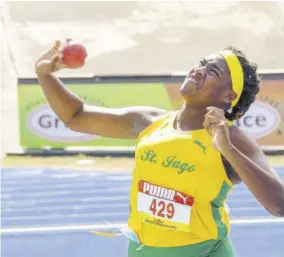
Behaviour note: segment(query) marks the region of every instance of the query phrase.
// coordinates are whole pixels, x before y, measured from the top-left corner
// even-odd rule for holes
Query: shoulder
[[[236,126],[234,125],[233,125],[229,127],[231,141],[235,147],[236,147],[241,151],[245,153],[253,152],[257,151],[262,152],[260,147],[256,141],[250,136],[245,132]]]
[[[159,108],[151,106],[130,106],[132,107],[127,107],[123,108],[125,114],[133,117],[136,122],[146,124],[143,126],[147,126],[149,125],[156,120],[159,119],[167,114],[169,111]]]
[[[125,107],[117,109],[119,112],[119,116],[123,118],[122,119],[126,120],[128,124],[132,129],[132,133],[134,138],[137,138],[142,131],[152,124],[155,120],[159,119],[165,115],[168,111],[167,111],[163,109],[151,106],[128,106],[130,107]]]
[[[167,111],[167,110],[153,106],[131,106],[129,107],[120,108],[126,112],[131,113],[135,113],[151,115],[155,116],[157,115],[161,115],[169,111]]]
[[[157,115],[152,116],[150,121],[147,126],[146,125],[143,129],[141,128],[139,135],[137,139],[137,141],[140,141],[142,137],[143,137],[148,134],[153,132],[154,131],[159,127],[165,122],[169,121],[169,119],[177,112],[173,111],[166,111],[168,112],[161,113]]]
[[[267,158],[256,141],[255,139],[254,139],[246,133],[239,128],[233,125],[234,126],[230,126],[230,138],[233,145],[242,153],[248,158],[254,162],[262,168],[266,170],[273,170],[269,163]]]

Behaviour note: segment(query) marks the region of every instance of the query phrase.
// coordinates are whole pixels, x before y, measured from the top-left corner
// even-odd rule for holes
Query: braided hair
[[[246,113],[251,105],[255,100],[256,96],[258,93],[260,89],[260,78],[257,73],[257,65],[254,63],[250,63],[247,58],[242,51],[241,51],[231,46],[224,49],[229,50],[233,52],[237,57],[242,67],[244,76],[244,85],[242,93],[236,106],[225,112],[225,117],[230,121],[239,119],[241,117]]]

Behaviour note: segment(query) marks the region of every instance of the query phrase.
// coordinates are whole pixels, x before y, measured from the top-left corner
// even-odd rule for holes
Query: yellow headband
[[[228,50],[224,50],[218,53],[225,59],[225,60],[229,69],[231,77],[233,91],[237,94],[237,96],[231,104],[231,107],[234,107],[238,102],[243,90],[244,83],[243,72],[242,67],[237,57],[232,51]]]

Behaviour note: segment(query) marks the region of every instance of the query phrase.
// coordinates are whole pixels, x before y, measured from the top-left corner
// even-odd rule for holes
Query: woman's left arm
[[[259,147],[256,142],[249,137],[238,128],[234,126],[228,127],[227,121],[223,119],[222,110],[213,108],[209,110],[204,123],[204,126],[213,137],[213,142],[214,146],[226,159],[231,165],[240,178],[247,186],[257,199],[273,216],[284,217],[284,184],[280,178],[269,164],[266,157]],[[210,133],[214,129],[214,134]]]
[[[282,217],[284,216],[284,185],[280,178],[269,164],[266,157],[260,149],[258,145],[236,127],[231,127],[229,131],[230,131],[231,144],[230,144],[222,149],[222,154],[227,160],[243,182],[244,182],[257,199],[272,215]]]

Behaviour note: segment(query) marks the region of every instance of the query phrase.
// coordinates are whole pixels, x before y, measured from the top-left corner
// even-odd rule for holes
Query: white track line
[[[53,190],[63,190],[67,188],[68,189],[70,188],[75,191],[74,189],[80,189],[84,188],[85,189],[90,188],[94,190],[103,188],[108,187],[117,187],[118,185],[117,183],[113,183],[113,181],[110,182],[104,181],[103,182],[98,180],[98,181],[87,181],[80,183],[81,182],[75,183],[66,183],[68,182],[62,183],[51,183],[47,184],[41,183],[43,184],[32,185],[29,183],[23,184],[19,186],[3,186],[2,184],[2,191],[3,193],[7,193],[19,191],[24,193],[26,192],[30,192],[35,190],[38,192],[54,189]],[[129,184],[128,182],[127,185]]]
[[[46,221],[46,220],[50,221],[52,220],[63,219],[63,220],[68,218],[77,219],[88,218],[107,217],[119,217],[123,216],[124,217],[129,215],[129,212],[125,212],[115,212],[101,213],[97,212],[87,213],[77,213],[69,214],[67,217],[66,214],[49,215],[45,215],[37,216],[38,215],[30,216],[17,216],[5,217],[5,221],[18,221],[37,220]]]
[[[84,204],[90,202],[105,202],[114,201],[116,202],[122,200],[129,200],[129,195],[124,195],[126,196],[110,196],[98,197],[94,197],[74,198],[76,197],[70,198],[58,198],[60,199],[54,198],[45,199],[27,200],[15,201],[7,200],[3,205],[3,201],[2,204],[2,209],[4,205],[7,208],[12,208],[16,207],[17,208],[23,206],[29,206],[33,208],[37,204],[45,204],[66,203],[71,203],[75,206],[77,201],[80,204]]]
[[[112,187],[103,189],[95,190],[78,190],[74,191],[70,190],[54,191],[49,191],[39,192],[35,194],[35,192],[31,192],[13,193],[2,193],[2,199],[8,199],[16,197],[24,197],[33,199],[37,199],[43,197],[54,197],[59,196],[84,194],[99,195],[103,195],[107,193],[116,193],[125,192],[129,193],[129,187],[125,186],[118,186],[116,187]],[[22,199],[16,199],[20,201]]]
[[[103,229],[109,229],[122,228],[127,227],[127,223],[117,223],[113,224],[108,224],[86,225],[81,225],[65,226],[43,227],[20,228],[12,228],[2,229],[0,230],[1,234],[8,234],[17,233],[24,232],[22,233],[43,232],[51,232],[72,231],[82,230]],[[260,219],[239,219],[233,220],[232,219],[231,224],[254,224],[273,223],[284,223],[284,218],[262,218],[264,219],[258,218]]]
[[[26,212],[31,213],[35,212],[52,211],[52,212],[65,210],[63,211],[70,211],[70,215],[71,213],[72,215],[74,210],[81,210],[92,209],[93,212],[97,209],[106,208],[125,208],[129,209],[129,203],[119,203],[115,202],[117,203],[108,203],[101,205],[97,204],[93,204],[73,205],[71,208],[69,205],[49,206],[42,206],[35,208],[28,207],[20,208],[8,208],[10,207],[3,208],[2,206],[2,214],[5,213],[9,213],[9,215],[14,214],[14,215],[20,212],[22,214],[21,215]],[[2,216],[2,220],[6,220],[4,219],[7,218]],[[247,209],[250,210],[252,209]]]
[[[231,224],[255,224],[272,223],[284,223],[284,218],[258,218],[256,219],[239,219],[233,220],[232,219]]]

